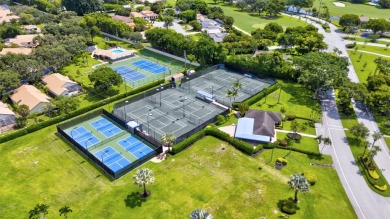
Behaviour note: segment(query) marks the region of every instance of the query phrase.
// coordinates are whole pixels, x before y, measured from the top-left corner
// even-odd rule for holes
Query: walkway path
[[[386,58],[390,58],[390,56],[376,53],[362,50],[356,50],[359,52],[365,53],[372,54],[379,56],[386,57]],[[347,49],[350,51],[356,51],[354,49]]]
[[[247,35],[251,36],[251,34],[241,29],[234,25],[233,24],[233,28],[234,28],[242,32]]]

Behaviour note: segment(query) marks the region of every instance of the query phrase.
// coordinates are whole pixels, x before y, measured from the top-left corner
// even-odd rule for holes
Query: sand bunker
[[[345,7],[345,4],[343,3],[337,2],[333,2],[333,4],[337,7]]]

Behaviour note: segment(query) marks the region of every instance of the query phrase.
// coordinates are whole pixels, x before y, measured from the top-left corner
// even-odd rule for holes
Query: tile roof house
[[[62,75],[58,73],[54,73],[44,77],[42,80],[45,85],[48,89],[50,93],[51,94],[56,97],[59,96],[71,96],[76,94],[80,92],[81,88],[80,88],[79,84],[69,79],[69,77],[67,76]]]
[[[248,110],[243,118],[238,119],[238,122],[236,128],[235,137],[238,138],[247,140],[251,141],[262,142],[271,142],[271,140],[275,135],[275,125],[281,124],[281,114],[276,112],[263,111],[255,110]]]
[[[5,40],[4,45],[9,46],[10,46],[13,44],[15,44],[19,46],[20,47],[26,47],[33,48],[39,45],[37,41],[36,43],[34,40],[34,38],[39,35],[34,34],[31,34],[27,35],[18,35],[14,38],[9,38]]]
[[[136,12],[132,12],[130,13],[130,17],[138,18],[142,18],[146,20],[155,20],[157,19],[159,15],[154,12],[149,10],[144,10],[146,11]]]
[[[23,27],[22,25],[22,30],[23,30],[29,33],[41,33],[41,30],[38,26],[34,25],[24,25]]]
[[[117,15],[113,15],[112,18],[115,20],[121,21],[125,23],[129,26],[133,28],[135,27],[135,23],[134,23],[133,19],[129,18],[131,17]]]
[[[50,102],[51,98],[46,95],[33,86],[31,85],[22,85],[22,86],[14,90],[13,94],[10,97],[13,103],[20,105],[26,105],[30,108],[30,113],[34,113],[36,112],[38,113],[43,112],[44,109],[43,106]]]
[[[8,106],[2,102],[0,102],[0,127],[10,125],[10,124],[14,124],[16,120],[16,116],[14,112],[8,108]]]
[[[32,49],[30,48],[3,48],[0,52],[0,56],[3,55],[5,55],[9,53],[20,54],[26,55],[30,55],[32,53]]]

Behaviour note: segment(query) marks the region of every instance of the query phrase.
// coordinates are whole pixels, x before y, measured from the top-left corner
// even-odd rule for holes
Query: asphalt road
[[[332,141],[332,146],[325,146],[324,153],[331,155],[333,159],[335,168],[338,174],[342,184],[352,205],[353,206],[358,217],[366,219],[381,219],[390,218],[390,199],[379,195],[372,191],[367,185],[356,164],[346,138],[345,132],[342,125],[338,111],[333,91],[329,91],[323,95],[321,102],[323,123],[322,124],[317,124],[317,135],[321,134],[326,137],[330,137]]]

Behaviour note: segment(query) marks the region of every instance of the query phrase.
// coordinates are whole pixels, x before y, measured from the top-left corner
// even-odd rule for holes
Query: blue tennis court
[[[131,136],[118,142],[118,144],[124,148],[124,149],[132,154],[138,159],[139,159],[148,155],[154,151],[154,150],[133,136]]]
[[[122,130],[105,118],[100,118],[100,119],[95,121],[91,123],[91,125],[107,137],[110,137],[115,135],[121,132]]]
[[[77,142],[82,146],[87,149],[91,146],[99,142],[100,140],[93,135],[93,134],[83,127],[76,127],[78,128],[74,128],[68,132],[69,137],[70,136]]]
[[[111,147],[109,146],[95,153],[94,156],[100,160],[108,167],[112,170],[112,171],[117,172],[127,166],[131,164],[132,163],[125,158],[119,153]]]
[[[131,69],[125,66],[119,66],[112,69],[114,70],[119,74],[125,79],[131,81],[137,81],[147,77],[143,74],[133,69]]]
[[[141,60],[133,63],[132,64],[137,67],[145,70],[150,72],[154,74],[159,74],[167,70],[167,68],[156,63],[146,60]]]

